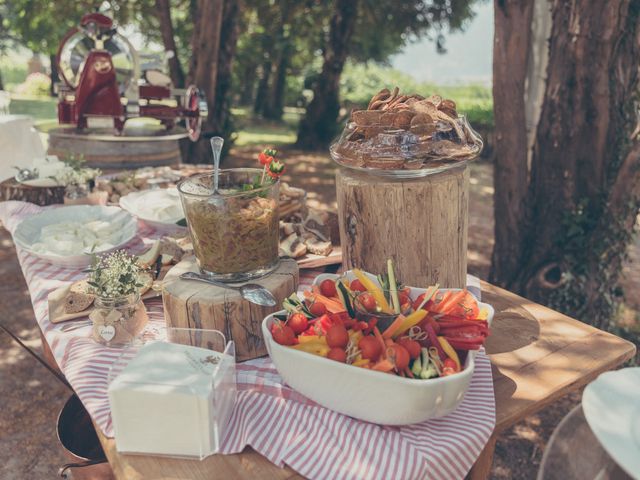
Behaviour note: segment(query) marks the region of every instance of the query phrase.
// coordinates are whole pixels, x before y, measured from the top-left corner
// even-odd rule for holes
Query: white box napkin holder
[[[202,459],[218,451],[234,406],[236,395],[235,350],[233,341],[227,343],[223,333],[213,330],[167,328],[167,341],[154,341],[128,348],[112,367],[108,391],[117,451],[124,453],[171,456]]]

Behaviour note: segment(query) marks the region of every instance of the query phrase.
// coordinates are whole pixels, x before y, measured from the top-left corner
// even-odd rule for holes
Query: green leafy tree
[[[48,0],[0,0],[0,10],[3,14],[3,30],[16,41],[34,52],[48,56],[51,62],[52,90],[54,82],[58,80],[57,67],[55,59],[59,45],[67,31],[77,25],[82,15],[95,11],[103,3],[94,1],[58,0],[53,2]],[[133,18],[135,1],[111,2],[111,9],[109,13],[122,24],[130,22]]]
[[[340,79],[347,58],[362,62],[372,61],[385,62],[390,55],[399,51],[407,42],[425,35],[434,35],[438,48],[443,49],[442,35],[445,29],[452,31],[461,29],[473,15],[472,8],[474,0],[444,0],[426,1],[418,0],[399,2],[392,0],[361,0],[357,1],[335,0],[329,26],[323,42],[323,62],[321,71],[313,83],[313,97],[299,126],[297,146],[308,149],[325,148],[338,132],[339,97]]]

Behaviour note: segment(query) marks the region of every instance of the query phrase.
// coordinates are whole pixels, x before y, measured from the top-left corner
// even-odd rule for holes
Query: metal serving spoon
[[[252,303],[263,306],[275,306],[277,302],[275,298],[270,291],[260,285],[254,283],[250,283],[239,286],[235,286],[216,281],[204,275],[194,272],[186,272],[180,275],[180,278],[186,280],[194,280],[224,288],[239,291],[242,298]]]
[[[219,179],[219,168],[220,158],[224,142],[224,138],[217,136],[210,138],[210,142],[213,154],[214,164],[214,183],[213,194],[218,193]]]

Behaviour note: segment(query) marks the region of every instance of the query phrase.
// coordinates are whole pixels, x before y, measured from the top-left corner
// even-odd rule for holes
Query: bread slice
[[[91,294],[69,291],[70,292],[66,295],[64,309],[65,313],[69,314],[78,313],[83,311],[90,307],[93,303],[95,296]]]
[[[296,233],[293,233],[281,241],[279,247],[282,254],[293,258],[297,258],[303,256],[307,252],[307,248],[300,238]]]
[[[150,268],[155,265],[157,259],[160,254],[161,244],[160,240],[156,240],[150,248],[144,253],[138,257],[138,263],[141,267],[146,268]]]
[[[150,290],[153,285],[153,276],[148,272],[141,272],[138,276],[139,283],[143,284],[141,285],[139,292],[140,296],[144,295],[144,294]]]
[[[305,233],[302,237],[305,245],[308,251],[313,254],[324,256],[328,256],[331,252],[333,248],[331,242],[319,240],[316,236],[310,233]]]

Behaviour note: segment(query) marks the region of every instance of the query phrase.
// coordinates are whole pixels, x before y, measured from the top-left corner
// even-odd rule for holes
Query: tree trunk
[[[525,83],[528,61],[533,2],[528,0],[509,0],[505,2],[496,1],[494,5],[494,22],[495,26],[493,68],[494,119],[496,135],[495,143],[496,155],[494,170],[495,245],[492,263],[491,279],[503,285],[510,285],[519,265],[518,251],[523,241],[522,223],[524,219],[524,201],[528,179],[527,164],[527,139],[525,109]]]
[[[50,62],[51,78],[50,95],[53,97],[57,96],[55,89],[55,84],[60,82],[58,71],[57,60],[55,54],[49,55]]]
[[[243,72],[241,92],[242,92],[241,97],[239,100],[239,104],[245,106],[249,106],[254,103],[255,81],[255,65],[247,65]]]
[[[267,100],[268,90],[270,78],[271,74],[272,64],[271,60],[268,60],[263,63],[262,68],[262,74],[259,81],[254,104],[254,113],[261,115],[263,114]]]
[[[175,87],[181,88],[185,86],[184,79],[184,73],[178,57],[178,51],[176,45],[171,17],[169,0],[156,0],[155,5],[160,27],[160,31],[164,47],[167,52],[171,51],[174,54],[168,60],[170,75],[172,82]]]
[[[203,121],[201,137],[198,141],[189,145],[187,155],[187,163],[209,163],[212,157],[209,143],[209,139],[216,134],[216,90],[221,29],[224,4],[224,0],[199,0],[197,4],[197,13],[194,17],[194,29],[192,37],[192,53],[189,77],[193,83],[203,91],[207,101],[209,111],[207,119]]]
[[[0,91],[3,91],[4,89],[4,85],[1,70],[0,72]]]
[[[225,146],[223,150],[223,155],[226,153],[231,145],[230,137],[233,130],[233,126],[231,114],[231,99],[232,67],[237,45],[239,32],[238,25],[238,16],[240,9],[240,1],[224,1],[224,7],[221,28],[215,102],[216,108],[214,111],[212,128],[215,135],[219,135],[225,138]]]
[[[638,60],[640,53],[640,0],[622,0],[599,2],[576,0],[570,3],[556,0],[553,4],[546,85],[531,160],[531,171],[527,172],[527,144],[523,104],[525,83],[523,73],[531,48],[531,2],[495,1],[494,98],[497,137],[495,185],[496,242],[494,249],[491,280],[536,301],[549,304],[600,327],[606,327],[613,312],[618,277],[638,209],[640,181],[640,148],[637,139],[634,99],[638,84]]]
[[[296,147],[307,149],[314,149],[325,148],[335,136],[338,130],[337,120],[340,108],[339,99],[339,84],[341,74],[348,56],[349,44],[354,30],[358,7],[358,0],[336,0],[334,10],[330,24],[329,38],[323,53],[323,64],[322,71],[313,89],[313,98],[308,106],[299,126]]]
[[[268,119],[272,120],[281,121],[284,111],[286,80],[290,50],[289,46],[286,45],[280,55],[276,64],[271,95],[265,103],[263,110],[263,116]]]

